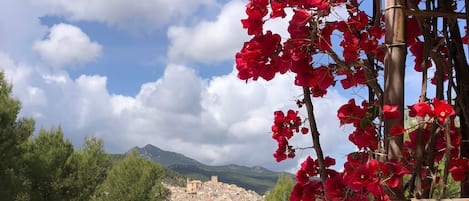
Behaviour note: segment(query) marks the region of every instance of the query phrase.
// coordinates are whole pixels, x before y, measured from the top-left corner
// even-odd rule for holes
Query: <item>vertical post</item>
[[[385,21],[386,25],[385,42],[387,46],[387,49],[384,62],[384,91],[383,100],[384,104],[393,105],[397,105],[400,111],[404,110],[404,84],[406,51],[405,30],[406,19],[405,10],[405,0],[385,0]],[[385,150],[387,153],[387,160],[402,161],[402,153],[403,137],[393,137],[390,133],[391,128],[396,125],[404,125],[404,114],[402,113],[400,119],[385,120],[384,124],[385,128]],[[392,189],[394,193],[390,193],[392,200],[400,200],[404,197],[403,193],[402,182],[401,185],[395,189]]]
[[[460,125],[461,129],[462,139],[461,146],[460,144],[461,157],[464,157],[469,158],[469,120],[464,116],[468,113],[466,112],[461,112],[460,119]],[[469,170],[466,170],[466,176],[460,186],[461,190],[461,197],[469,197]],[[469,10],[469,0],[465,0],[466,16],[466,35],[469,31],[469,14],[468,16]],[[469,57],[469,49],[468,50],[465,56]],[[467,104],[462,104],[458,104],[463,106],[468,107]],[[466,102],[467,103],[468,98],[465,98]],[[466,72],[465,76],[467,76],[467,71],[463,71]],[[469,42],[467,45],[468,47],[469,48]],[[459,87],[461,83],[458,83]],[[467,64],[465,68],[469,67],[467,66]],[[463,76],[460,76],[460,80],[461,78]],[[462,89],[460,93],[463,92]]]

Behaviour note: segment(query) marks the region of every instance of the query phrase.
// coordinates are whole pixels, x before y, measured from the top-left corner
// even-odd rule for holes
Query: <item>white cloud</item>
[[[167,67],[162,79],[152,83],[148,83],[143,86],[141,91],[137,98],[142,100],[144,106],[155,107],[169,113],[185,113],[198,114],[201,109],[200,103],[202,86],[202,82],[196,74],[194,70],[181,66],[171,65]]]
[[[252,36],[247,36],[247,30],[242,28],[241,19],[247,18],[245,11],[245,2],[237,0],[232,0],[223,6],[223,7],[214,21],[204,20],[192,26],[171,26],[168,28],[167,35],[170,42],[168,53],[169,61],[176,62],[194,61],[204,63],[210,63],[234,58],[235,53],[241,49],[244,41],[248,41]],[[285,40],[290,37],[287,29],[289,20],[293,14],[292,9],[286,9],[287,17],[282,19],[278,18],[266,21],[264,27],[264,31],[270,30],[274,33],[278,33]]]
[[[103,139],[107,150],[113,152],[124,152],[133,146],[141,146],[150,143],[167,150],[179,152],[208,164],[222,164],[233,163],[247,165],[260,165],[279,170],[291,169],[298,164],[298,159],[312,152],[308,151],[298,152],[299,158],[277,164],[271,155],[276,150],[276,142],[271,139],[270,128],[274,110],[296,108],[295,99],[301,94],[301,90],[291,84],[293,76],[286,74],[270,82],[260,81],[246,83],[237,79],[234,73],[205,80],[199,77],[193,69],[178,65],[168,65],[163,76],[156,81],[143,84],[139,93],[135,96],[126,96],[110,93],[107,88],[107,78],[103,76],[84,75],[72,80],[64,70],[52,70],[15,63],[4,54],[0,54],[0,65],[5,67],[6,75],[13,83],[15,96],[23,102],[22,116],[32,116],[36,118],[37,126],[46,128],[61,125],[66,136],[77,146],[81,143],[84,135],[94,135]],[[346,136],[338,126],[334,111],[345,100],[332,89],[329,98],[318,99],[317,116],[324,140],[323,145],[328,154],[344,153],[348,146],[337,149],[337,143],[346,144]],[[299,135],[292,140],[294,146],[311,146],[311,137]]]
[[[45,74],[47,75],[43,75],[42,78],[44,79],[45,83],[49,84],[56,83],[66,84],[67,82],[67,78],[65,76],[61,75],[51,75]]]
[[[55,25],[50,28],[50,32],[48,38],[41,41],[36,41],[34,44],[33,49],[37,51],[45,62],[50,65],[57,68],[69,65],[85,63],[95,60],[101,53],[101,46],[96,42],[90,40],[90,38],[77,27],[72,25],[60,23]]]
[[[171,62],[191,61],[195,61],[204,63],[208,63],[232,59],[237,51],[241,49],[244,41],[247,41],[252,37],[247,35],[247,30],[243,29],[240,20],[246,18],[245,9],[245,2],[236,0],[233,0],[224,5],[216,19],[212,21],[205,20],[198,23],[193,26],[169,26],[167,34],[170,44],[168,52],[168,56]],[[287,31],[289,18],[292,16],[293,12],[287,9],[286,11],[288,16],[284,19],[275,19],[267,21],[264,30],[270,30],[274,33],[278,33],[285,39],[290,36]]]
[[[223,7],[215,21],[202,21],[193,27],[177,26],[171,26],[168,30],[167,34],[170,41],[169,53],[169,59],[173,61],[180,61],[186,59],[209,63],[209,62],[218,61],[233,57],[234,53],[242,47],[242,42],[250,39],[242,28],[240,19],[245,17],[244,8],[245,10],[245,3],[241,1],[231,1]]]
[[[41,10],[31,6],[26,1],[0,1],[0,8],[2,15],[0,19],[0,51],[6,51],[15,59],[27,60],[34,53],[31,49],[31,44],[46,33],[47,27],[40,24],[39,16],[43,15]]]
[[[101,0],[97,1],[81,0],[68,1],[58,0],[30,0],[29,2],[34,5],[48,10],[49,14],[61,15],[66,17],[71,20],[80,20],[97,21],[121,28],[133,31],[142,30],[151,30],[164,24],[177,22],[196,12],[200,6],[215,6],[216,0],[194,0],[190,1],[182,0]]]

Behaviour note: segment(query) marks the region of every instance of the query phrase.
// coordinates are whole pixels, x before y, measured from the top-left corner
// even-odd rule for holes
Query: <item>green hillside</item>
[[[178,153],[166,151],[160,149],[152,145],[147,145],[142,148],[134,148],[142,156],[154,162],[159,163],[178,173],[182,174],[190,178],[204,181],[209,180],[212,175],[217,176],[219,181],[226,183],[235,184],[246,189],[252,190],[261,195],[274,186],[278,178],[281,173],[272,171],[259,166],[253,167],[248,167],[237,165],[211,166],[203,164],[195,160]]]

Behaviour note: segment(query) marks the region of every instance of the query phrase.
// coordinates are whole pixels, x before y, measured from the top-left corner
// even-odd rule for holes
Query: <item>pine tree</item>
[[[67,174],[64,185],[66,200],[73,201],[88,201],[98,185],[102,183],[106,178],[106,174],[111,165],[111,160],[109,155],[104,152],[103,141],[93,137],[86,137],[82,148],[76,151],[70,156],[66,162],[66,168]]]
[[[163,168],[160,166],[137,156],[133,153],[125,158],[110,170],[106,179],[98,188],[92,200],[95,201],[112,201],[116,200],[125,201],[141,200],[158,201],[168,200],[170,193],[161,183],[163,175]]]
[[[21,145],[31,136],[34,129],[34,119],[18,119],[18,116],[21,106],[19,101],[12,97],[12,86],[5,80],[4,73],[0,71],[0,162],[0,198],[7,200],[13,200],[22,195],[25,190],[24,188],[26,181],[22,172],[24,169],[21,165],[21,157],[24,152]]]
[[[27,152],[25,155],[25,161],[28,168],[27,175],[30,181],[30,196],[32,201],[54,201],[65,200],[65,196],[66,192],[64,186],[64,180],[67,176],[67,172],[65,169],[66,162],[73,152],[73,146],[69,140],[64,140],[61,128],[48,130],[41,129],[37,137],[29,141],[26,146]]]

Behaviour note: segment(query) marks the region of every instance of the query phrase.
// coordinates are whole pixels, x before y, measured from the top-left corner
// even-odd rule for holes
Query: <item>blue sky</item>
[[[134,146],[143,146],[150,143],[166,150],[179,152],[208,164],[217,165],[233,163],[250,166],[260,165],[271,169],[293,171],[310,151],[297,152],[298,158],[277,164],[272,156],[277,144],[271,138],[270,129],[274,110],[296,108],[295,101],[302,91],[291,83],[294,75],[288,73],[270,82],[259,81],[246,83],[236,78],[233,56],[249,38],[241,27],[240,19],[245,17],[244,10],[245,1],[235,0],[228,1],[206,0],[108,0],[94,1],[78,0],[72,1],[50,0],[6,0],[0,2],[2,13],[0,20],[0,65],[13,85],[14,96],[21,100],[23,108],[20,116],[36,118],[37,128],[62,127],[67,138],[71,139],[76,147],[80,146],[85,136],[93,135],[104,140],[106,150],[113,153],[122,153]],[[335,111],[351,97],[359,98],[356,93],[359,89],[346,93],[332,88],[325,98],[314,100],[322,106],[315,108],[325,153],[343,161],[347,153],[355,148],[347,141],[348,135],[347,128],[340,128]],[[267,23],[267,28],[286,36],[287,21]],[[291,141],[293,145],[303,147],[311,146],[310,137],[298,136]]]
[[[107,76],[108,90],[112,93],[117,93],[125,95],[137,95],[141,84],[152,81],[157,77],[162,76],[167,59],[165,58],[168,48],[168,44],[165,27],[159,27],[150,33],[139,33],[132,31],[121,30],[115,27],[109,26],[103,23],[91,21],[71,21],[61,16],[53,15],[55,16],[45,16],[40,18],[40,23],[46,26],[50,27],[56,24],[63,23],[72,24],[78,27],[92,39],[99,42],[100,45],[105,48],[100,58],[85,65],[81,64],[71,65],[72,68],[68,71],[69,75],[74,79],[78,77],[82,74],[98,74]],[[222,61],[208,64],[200,63],[194,67],[198,72],[200,76],[206,78],[226,74],[232,71],[232,61]],[[205,15],[208,19],[214,13],[209,13]]]

